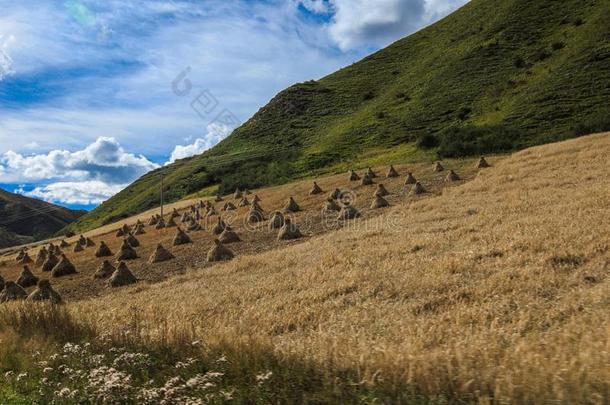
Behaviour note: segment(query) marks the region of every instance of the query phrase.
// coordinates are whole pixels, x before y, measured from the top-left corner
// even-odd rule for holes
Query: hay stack
[[[315,195],[319,194],[323,192],[322,190],[317,183],[317,182],[314,181],[313,184],[313,186],[309,193],[311,195]]]
[[[100,266],[98,268],[94,274],[93,277],[97,279],[104,279],[109,277],[114,273],[115,269],[115,268],[108,260],[104,260]]]
[[[350,170],[349,175],[349,181],[356,181],[360,180],[360,176],[355,172],[356,171]]]
[[[252,207],[252,208],[247,215],[246,219],[248,223],[252,223],[250,224],[261,222],[265,220],[264,214],[263,213],[259,206],[255,206],[257,207]]]
[[[43,264],[47,257],[48,253],[46,248],[44,247],[42,247],[39,251],[36,257],[35,261],[35,265],[38,267],[39,267]]]
[[[220,242],[225,244],[238,242],[241,241],[241,240],[237,234],[233,231],[229,229],[225,229],[219,236],[219,238],[218,238]]]
[[[338,219],[341,220],[347,220],[354,219],[360,216],[360,214],[357,209],[350,205],[344,205],[341,209],[338,215]]]
[[[152,264],[153,263],[163,262],[166,261],[171,260],[175,258],[172,253],[165,249],[161,243],[159,243],[154,251],[149,258],[148,262]]]
[[[251,195],[252,193],[247,189],[245,189],[243,194],[246,195]]]
[[[118,229],[115,234],[115,237],[120,238],[118,237],[123,237],[124,235],[124,233],[122,229]]]
[[[285,220],[284,215],[280,212],[274,212],[271,217],[268,226],[269,230],[278,229],[280,229],[283,225],[284,227]]]
[[[384,197],[388,195],[389,195],[389,193],[382,183],[377,186],[377,188],[373,195],[375,196],[379,196]]]
[[[177,210],[176,208],[173,208],[172,212],[170,216],[170,218],[173,218],[174,219],[179,217],[180,215]]]
[[[481,168],[486,168],[491,167],[490,165],[483,156],[481,156],[478,162],[476,167],[480,169]]]
[[[280,229],[277,238],[279,240],[291,240],[300,238],[303,236],[296,224],[293,224],[290,218],[286,218],[284,224]]]
[[[223,220],[219,216],[217,223],[212,229],[212,234],[215,235],[220,235],[227,227],[227,226]]]
[[[243,196],[242,192],[238,189],[240,188],[236,188],[235,192],[234,193],[234,199],[237,200],[237,199],[241,199]]]
[[[323,209],[328,212],[335,211],[340,211],[341,208],[340,207],[336,202],[334,199],[330,198],[329,197],[324,205]]]
[[[123,242],[118,253],[116,254],[115,258],[117,262],[122,261],[130,260],[134,260],[138,258],[138,256],[136,252],[133,248],[128,242],[127,240],[123,240]]]
[[[27,297],[27,293],[22,287],[15,283],[11,281],[7,281],[4,288],[0,293],[0,303],[8,302],[9,301],[22,300]]]
[[[73,252],[76,253],[81,252],[85,249],[84,248],[82,244],[77,242],[74,246],[73,248]]]
[[[142,224],[135,229],[134,235],[141,235],[146,233]]]
[[[186,212],[185,211],[181,217],[181,223],[185,223],[190,220],[190,217],[188,213]]]
[[[211,217],[217,215],[217,213],[214,207],[213,206],[209,208],[206,214],[207,217]]]
[[[16,284],[20,285],[21,287],[26,288],[33,286],[37,284],[39,279],[33,274],[27,265],[25,266],[24,266],[20,274],[20,275],[16,281]]]
[[[367,170],[366,175],[371,178],[376,178],[377,176],[377,174],[369,167]]]
[[[54,304],[61,304],[62,302],[61,296],[53,289],[49,280],[41,280],[37,282],[37,287],[27,298],[28,301],[49,301]]]
[[[157,224],[158,220],[158,218],[154,215],[149,219],[148,224],[149,226],[153,226]]]
[[[21,259],[16,262],[19,264],[29,264],[34,262],[26,251],[21,258]]]
[[[341,190],[340,190],[337,188],[335,188],[334,191],[333,191],[329,194],[329,198],[334,200],[338,200],[341,196]]]
[[[66,241],[62,239],[59,244],[59,247],[64,248],[68,247],[69,245]]]
[[[290,197],[289,200],[283,209],[284,212],[297,212],[301,210],[299,206],[296,202],[293,197]]]
[[[433,172],[440,172],[444,171],[444,168],[440,162],[436,162],[434,166]]]
[[[223,201],[223,199],[218,193],[215,197],[215,202],[219,202]]]
[[[188,224],[187,228],[186,228],[188,232],[196,232],[202,230],[200,223],[194,220],[189,224]]]
[[[50,252],[47,257],[42,266],[41,270],[44,272],[50,272],[56,266],[59,261],[59,260],[55,254],[56,253]]]
[[[386,172],[386,177],[388,178],[392,178],[399,177],[399,175],[398,173],[393,166],[392,164],[389,168],[387,174]]]
[[[238,205],[239,207],[243,207],[251,205],[250,204],[249,200],[245,197],[241,199]]]
[[[228,202],[226,203],[225,203],[222,209],[224,211],[231,211],[236,209],[236,207],[233,203],[229,202]]]
[[[366,185],[370,185],[374,184],[374,183],[371,177],[367,174],[366,174],[362,177],[361,184],[361,185],[366,186]]]
[[[405,185],[409,185],[414,184],[418,181],[416,179],[411,172],[409,172],[405,181]]]
[[[457,181],[461,180],[458,174],[452,169],[448,174],[446,178],[447,181]]]
[[[158,230],[165,228],[165,223],[162,217],[160,218],[159,218],[155,226],[155,229]]]
[[[256,194],[255,193],[253,200],[252,199],[253,204],[260,203],[261,201],[260,197]]]
[[[51,273],[52,277],[60,277],[77,273],[75,267],[66,256],[62,254],[60,261],[56,264]]]
[[[381,195],[376,195],[374,199],[371,204],[371,209],[376,209],[386,207],[390,206],[389,205],[388,201],[384,199]]]
[[[84,247],[85,247],[87,242],[86,243],[86,238],[82,235],[80,235],[77,243],[83,246]]]
[[[420,182],[416,182],[414,186],[413,185],[412,193],[418,195],[416,194],[421,194],[426,192],[425,188],[423,186]]]
[[[99,246],[95,253],[95,256],[99,258],[112,256],[113,254],[109,247],[106,245],[104,241],[101,241]]]
[[[121,261],[116,269],[109,279],[108,284],[112,287],[118,287],[127,285],[132,284],[137,282],[136,278],[123,261]]]
[[[165,225],[166,228],[176,227],[177,225],[174,218],[175,218],[174,216],[170,216],[170,217],[166,224]]]
[[[87,247],[91,247],[95,246],[95,244],[93,240],[88,237],[85,240],[85,245],[83,246]]]
[[[21,249],[18,253],[15,259],[16,262],[18,262],[23,259],[23,258],[26,253],[24,249]]]
[[[192,243],[192,241],[188,235],[179,227],[178,227],[175,234],[172,242],[174,246],[177,246],[185,244]]]
[[[134,248],[139,247],[140,245],[139,241],[134,235],[130,234],[125,239],[130,246]]]
[[[233,252],[222,244],[218,239],[214,239],[214,246],[209,250],[207,254],[207,258],[208,262],[214,262],[231,260],[235,256]]]

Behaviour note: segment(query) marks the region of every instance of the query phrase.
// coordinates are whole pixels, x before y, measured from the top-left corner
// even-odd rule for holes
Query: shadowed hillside
[[[505,151],[609,129],[608,106],[610,102],[610,3],[602,0],[531,1],[521,0],[475,0],[441,21],[325,78],[295,85],[281,92],[226,140],[202,155],[181,161],[148,174],[80,220],[73,229],[85,230],[135,214],[158,204],[159,174],[165,173],[168,199],[174,201],[201,190],[209,192],[233,190],[237,186],[255,187],[283,182],[322,171],[342,170],[366,157],[376,157],[379,163],[401,163],[429,158],[436,153],[446,157]]]

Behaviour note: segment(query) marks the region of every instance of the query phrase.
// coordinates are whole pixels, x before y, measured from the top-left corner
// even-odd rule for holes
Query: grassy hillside
[[[510,150],[608,129],[610,125],[610,2],[601,0],[532,1],[520,0],[475,0],[441,21],[325,78],[292,86],[279,94],[227,139],[208,152],[149,173],[78,222],[73,229],[89,229],[158,205],[159,174],[165,173],[168,199],[175,200],[203,189],[225,192],[237,186],[248,187],[280,183],[309,174],[346,168],[366,154],[388,162],[430,158],[437,153],[442,156],[457,156]],[[398,144],[410,152],[397,155],[390,153]]]
[[[262,253],[240,254],[232,261],[203,269],[195,265],[190,271],[155,285],[142,283],[84,301],[68,302],[64,309],[13,304],[0,305],[1,369],[15,371],[0,384],[0,399],[4,403],[28,403],[43,397],[58,398],[61,387],[70,389],[64,403],[88,403],[93,398],[121,399],[125,403],[160,403],[159,399],[143,402],[141,395],[209,397],[223,404],[222,393],[230,393],[235,403],[249,403],[560,404],[607,404],[610,400],[610,299],[610,223],[606,220],[610,193],[610,133],[528,149],[496,162],[465,184],[447,188],[439,195],[413,200],[390,189],[401,200],[375,217],[362,217],[338,230]],[[113,366],[113,386],[89,376],[102,375],[102,365]],[[211,371],[218,372],[206,390],[199,385],[212,379],[193,378]],[[54,353],[65,354],[41,364],[31,359],[31,351],[45,361]],[[298,187],[291,183],[281,188],[285,195]],[[304,226],[306,214],[297,222]],[[55,280],[57,286],[70,280]]]
[[[0,189],[0,248],[7,247],[46,238],[54,234],[83,215],[86,211],[75,211],[39,200],[11,193]]]

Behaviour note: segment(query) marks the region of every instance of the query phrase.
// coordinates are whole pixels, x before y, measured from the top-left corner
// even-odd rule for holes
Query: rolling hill
[[[324,78],[297,84],[281,92],[229,137],[202,155],[180,161],[147,174],[74,224],[72,230],[87,230],[157,206],[160,175],[164,174],[167,199],[174,201],[196,193],[223,193],[235,188],[276,184],[318,173],[344,170],[354,163],[392,163],[448,157],[507,151],[610,129],[610,2],[602,0],[531,1],[521,0],[474,0],[446,18],[358,62]]]
[[[55,205],[39,200],[30,198],[0,189],[0,248],[8,247],[31,242],[49,237],[84,215],[85,211],[78,211]]]

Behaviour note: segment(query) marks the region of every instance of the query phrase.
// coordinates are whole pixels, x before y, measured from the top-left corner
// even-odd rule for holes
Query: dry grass
[[[111,295],[69,305],[71,312],[111,331],[136,328],[154,338],[183,340],[198,337],[209,343],[255,341],[272,346],[276,353],[312,359],[329,372],[345,367],[355,370],[362,381],[399,385],[409,383],[417,393],[492,402],[535,403],[608,403],[610,399],[610,281],[610,217],[610,135],[606,134],[525,150],[483,171],[472,182],[445,191],[443,195],[389,208],[383,215],[355,222],[354,226],[312,238],[306,242],[254,255],[244,255],[229,263],[188,273],[153,286],[128,288]]]

